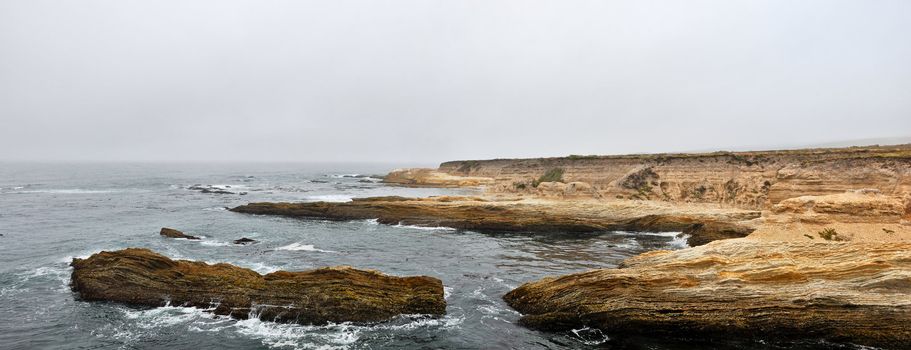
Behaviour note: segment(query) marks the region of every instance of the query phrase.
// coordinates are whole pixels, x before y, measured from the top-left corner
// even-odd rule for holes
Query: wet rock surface
[[[170,228],[161,228],[160,233],[161,236],[172,238],[181,238],[193,240],[199,240],[200,238],[192,235],[188,235],[178,230]]]
[[[383,321],[400,314],[419,314],[440,315],[445,314],[446,305],[441,280],[427,276],[397,277],[370,270],[361,270],[349,267],[331,267],[299,272],[279,271],[263,275],[248,269],[222,263],[214,264],[183,260],[174,260],[146,249],[130,248],[123,250],[97,253],[85,259],[73,259],[71,287],[80,299],[87,301],[109,301],[141,306],[179,305],[206,309],[217,314],[243,319],[256,316],[261,320],[310,324],[349,322],[369,323]]]
[[[257,242],[256,240],[245,237],[242,238],[238,239],[237,239],[233,241],[234,244],[243,245],[258,243]]]

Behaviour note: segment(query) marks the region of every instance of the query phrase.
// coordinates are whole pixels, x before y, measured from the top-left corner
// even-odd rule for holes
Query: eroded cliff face
[[[693,154],[671,154],[612,156],[574,156],[558,158],[505,159],[474,161],[454,161],[441,164],[437,172],[458,176],[493,179],[488,184],[489,191],[503,193],[529,193],[543,196],[646,199],[682,202],[716,203],[754,209],[767,209],[785,199],[801,196],[833,194],[858,189],[875,189],[886,195],[904,197],[911,192],[911,145],[784,151]],[[542,177],[552,170],[559,170],[562,176],[556,181]],[[906,205],[911,209],[911,201],[905,201]]]
[[[642,333],[689,337],[721,337],[733,335],[757,338],[816,338],[901,349],[911,343],[911,286],[911,243],[758,242],[744,238],[712,242],[700,247],[676,251],[657,251],[642,254],[627,260],[619,269],[603,269],[542,280],[526,284],[508,293],[504,298],[512,307],[524,314],[521,323],[532,328],[547,330],[565,330],[587,326],[604,330],[613,335]]]

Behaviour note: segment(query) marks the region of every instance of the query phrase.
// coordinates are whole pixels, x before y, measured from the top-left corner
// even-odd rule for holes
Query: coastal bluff
[[[566,198],[577,197],[588,198],[653,200],[680,203],[711,203],[750,209],[768,209],[785,199],[807,195],[825,195],[860,189],[875,189],[886,195],[899,196],[911,212],[911,145],[740,152],[680,153],[603,156],[574,156],[545,158],[445,161],[436,169],[401,169],[390,173],[386,178],[386,183],[448,187],[470,184],[485,187],[489,193],[507,193]]]

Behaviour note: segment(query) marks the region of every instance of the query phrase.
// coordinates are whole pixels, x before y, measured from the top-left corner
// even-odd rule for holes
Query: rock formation
[[[214,313],[244,319],[252,316],[264,320],[308,324],[324,324],[328,322],[376,322],[385,320],[400,314],[444,314],[446,306],[441,280],[430,277],[395,277],[368,270],[360,270],[349,267],[332,267],[300,272],[279,271],[262,275],[251,270],[223,263],[211,265],[201,262],[174,260],[145,249],[131,248],[125,250],[97,253],[86,259],[73,259],[72,288],[85,301],[111,301],[144,306],[162,306],[167,304],[210,309]]]
[[[408,186],[441,187],[472,187],[493,184],[493,179],[488,177],[456,176],[442,172],[426,169],[414,168],[416,169],[399,169],[391,172],[382,179],[384,183]]]
[[[395,183],[433,183],[422,179],[432,172],[434,178],[447,178],[447,184],[457,184],[460,178],[488,178],[487,190],[498,193],[521,193],[541,195],[589,195],[594,198],[646,199],[676,202],[716,203],[751,209],[767,209],[785,199],[806,195],[838,194],[850,190],[867,188],[876,189],[889,196],[911,193],[911,145],[883,146],[750,152],[721,152],[697,154],[664,154],[601,156],[575,156],[552,158],[479,160],[445,162],[436,169],[413,169],[395,174]],[[586,190],[563,193],[560,185],[535,186],[544,174],[558,170],[562,176],[560,181]]]
[[[377,219],[380,223],[413,225],[435,227],[439,226],[490,232],[590,232],[614,230],[645,231],[683,231],[694,244],[703,244],[715,239],[742,237],[752,232],[752,228],[741,222],[759,217],[759,211],[714,208],[695,205],[671,205],[652,202],[579,200],[575,201],[513,198],[509,199],[488,199],[477,197],[454,197],[444,196],[426,198],[380,197],[357,199],[347,202],[271,203],[252,203],[231,209],[231,211],[252,214],[277,215],[291,217],[342,220]]]
[[[766,339],[794,337],[828,339],[834,341],[898,348],[911,344],[911,269],[911,243],[874,244],[814,242],[763,242],[736,239],[718,241],[699,247],[675,251],[660,251],[645,253],[627,260],[621,268],[597,270],[553,278],[547,278],[521,286],[504,296],[507,303],[525,315],[520,323],[533,328],[547,330],[566,330],[585,326],[606,330],[611,336],[641,333],[686,337],[722,337],[732,335]]]
[[[243,245],[257,243],[257,241],[256,240],[245,237],[242,237],[242,238],[234,240],[233,242],[234,244]]]
[[[172,238],[181,238],[193,240],[198,240],[201,238],[194,236],[185,234],[178,230],[170,228],[161,228],[160,233],[161,236]]]

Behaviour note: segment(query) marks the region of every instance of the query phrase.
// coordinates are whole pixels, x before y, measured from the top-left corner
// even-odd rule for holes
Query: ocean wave
[[[457,229],[449,227],[435,226],[426,226],[410,225],[406,225],[398,224],[391,227],[414,229],[418,230],[435,231],[456,231]]]
[[[304,244],[300,242],[296,242],[282,247],[275,248],[275,250],[296,251],[308,251],[317,252],[330,253],[334,253],[334,251],[324,250],[315,248],[314,245]]]
[[[105,189],[103,190],[76,189],[75,189],[45,189],[41,190],[29,190],[14,192],[8,192],[6,193],[27,194],[103,194],[123,192],[122,190]]]
[[[641,236],[650,236],[671,237],[675,237],[683,232],[675,232],[671,231],[667,232],[645,232],[623,231],[615,231],[615,233],[620,235]]]
[[[464,322],[464,317],[445,316],[437,318],[426,315],[401,315],[386,322],[370,325],[356,325],[348,322],[323,325],[305,325],[264,321],[260,320],[255,312],[251,312],[248,319],[238,320],[223,316],[216,315],[211,312],[218,305],[212,305],[210,309],[204,309],[168,305],[158,308],[142,310],[121,306],[117,307],[129,323],[118,327],[113,327],[109,324],[102,327],[98,335],[107,335],[131,344],[150,331],[155,332],[160,328],[183,327],[190,331],[203,333],[232,332],[249,339],[258,340],[268,348],[315,349],[348,349],[358,342],[364,333],[382,331],[409,331],[419,328],[440,328],[445,329],[455,327]]]
[[[592,346],[597,345],[603,344],[609,341],[609,337],[600,330],[598,329],[587,327],[576,329],[572,329],[571,332],[577,339],[584,344]]]
[[[679,234],[674,236],[669,245],[673,248],[681,249],[690,247],[688,244],[688,240],[691,236],[687,234]]]
[[[198,240],[198,241],[201,245],[210,246],[235,246],[234,244],[227,242],[210,241],[206,240]]]
[[[328,202],[347,202],[352,201],[354,195],[336,194],[330,194],[328,195],[322,195],[308,196],[303,199],[306,201],[312,201],[317,202],[315,201]]]

